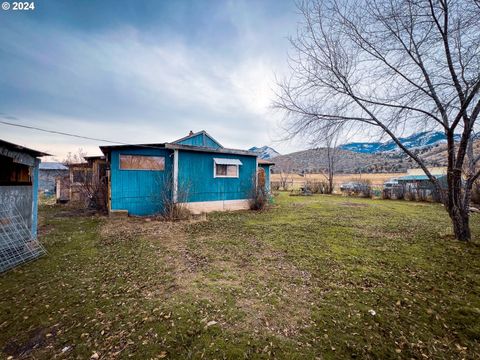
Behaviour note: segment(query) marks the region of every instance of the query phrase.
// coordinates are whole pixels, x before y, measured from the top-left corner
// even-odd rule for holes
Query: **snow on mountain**
[[[399,139],[404,146],[409,149],[423,148],[446,142],[446,137],[444,133],[437,131],[427,131],[410,135],[410,136]],[[397,144],[392,140],[384,142],[353,142],[341,146],[341,149],[361,153],[366,153],[371,154],[383,152],[391,152],[400,150]],[[460,136],[457,134],[455,140],[458,141]]]
[[[263,146],[259,148],[257,147],[253,147],[248,150],[254,152],[258,153],[260,158],[263,159],[270,159],[280,155],[277,151],[272,148],[268,146]]]

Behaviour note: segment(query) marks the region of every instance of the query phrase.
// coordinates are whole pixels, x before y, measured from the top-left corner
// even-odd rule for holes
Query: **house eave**
[[[46,156],[51,156],[50,154],[42,152],[19,145],[2,140],[0,140],[0,147],[2,147],[11,151],[19,153],[26,153],[36,158]]]
[[[115,145],[99,146],[100,149],[105,156],[113,150],[117,150],[136,149],[140,148],[155,149],[161,149],[165,148],[165,143],[155,143],[153,144],[137,144],[119,145]]]
[[[261,165],[265,165],[272,166],[276,164],[274,162],[262,159],[259,159],[258,164]]]

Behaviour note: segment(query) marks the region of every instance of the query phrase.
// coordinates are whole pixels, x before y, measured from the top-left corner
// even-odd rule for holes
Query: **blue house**
[[[271,163],[259,161],[255,152],[225,148],[205,131],[200,131],[170,143],[161,143],[153,144],[101,146],[100,148],[105,155],[109,166],[109,210],[112,214],[117,212],[140,216],[151,215],[162,213],[167,202],[182,204],[194,213],[227,210],[248,209],[250,199],[257,183],[269,190],[270,169]]]

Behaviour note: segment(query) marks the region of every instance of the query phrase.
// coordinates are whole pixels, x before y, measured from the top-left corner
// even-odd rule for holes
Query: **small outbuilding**
[[[56,191],[56,198],[58,203],[65,203],[70,201],[75,203],[79,203],[101,210],[106,210],[106,201],[107,189],[106,160],[104,156],[88,156],[84,157],[85,162],[68,164],[67,172],[64,176],[57,178]]]
[[[426,199],[430,198],[436,201],[439,201],[440,196],[435,189],[434,185],[422,169],[409,169],[406,176],[396,178],[396,182],[398,182],[398,186],[404,191],[404,195],[409,195],[417,199]],[[437,179],[441,186],[446,189],[447,187],[447,179],[446,168],[440,167],[436,167],[428,169],[432,176]]]
[[[259,170],[264,174],[264,186],[270,188],[270,163],[260,163],[256,153],[249,151],[225,148],[204,130],[169,143],[160,143],[136,145],[100,146],[106,158],[108,170],[108,206],[110,213],[127,213],[131,215],[152,215],[162,213],[168,203],[181,204],[194,213],[225,210],[247,209],[258,181],[257,174]]]
[[[49,155],[48,154],[4,141],[0,139],[0,273],[24,262],[31,260],[44,253],[44,250],[36,240],[37,236],[37,219],[39,172],[40,157]]]
[[[41,162],[39,166],[39,191],[45,195],[50,196],[55,196],[56,192],[56,180],[67,175],[69,171],[68,167],[63,164],[59,162]]]

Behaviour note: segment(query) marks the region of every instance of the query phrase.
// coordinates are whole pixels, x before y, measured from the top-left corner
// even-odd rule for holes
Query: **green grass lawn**
[[[280,194],[271,210],[264,212],[211,213],[205,221],[171,223],[130,218],[117,219],[77,214],[66,208],[48,205],[41,208],[40,238],[49,252],[48,256],[0,276],[0,354],[5,358],[88,358],[95,353],[100,358],[177,359],[268,358],[301,359],[357,358],[480,358],[480,215],[472,215],[473,243],[466,244],[454,241],[445,209],[436,204],[347,198],[338,196],[299,197]]]

